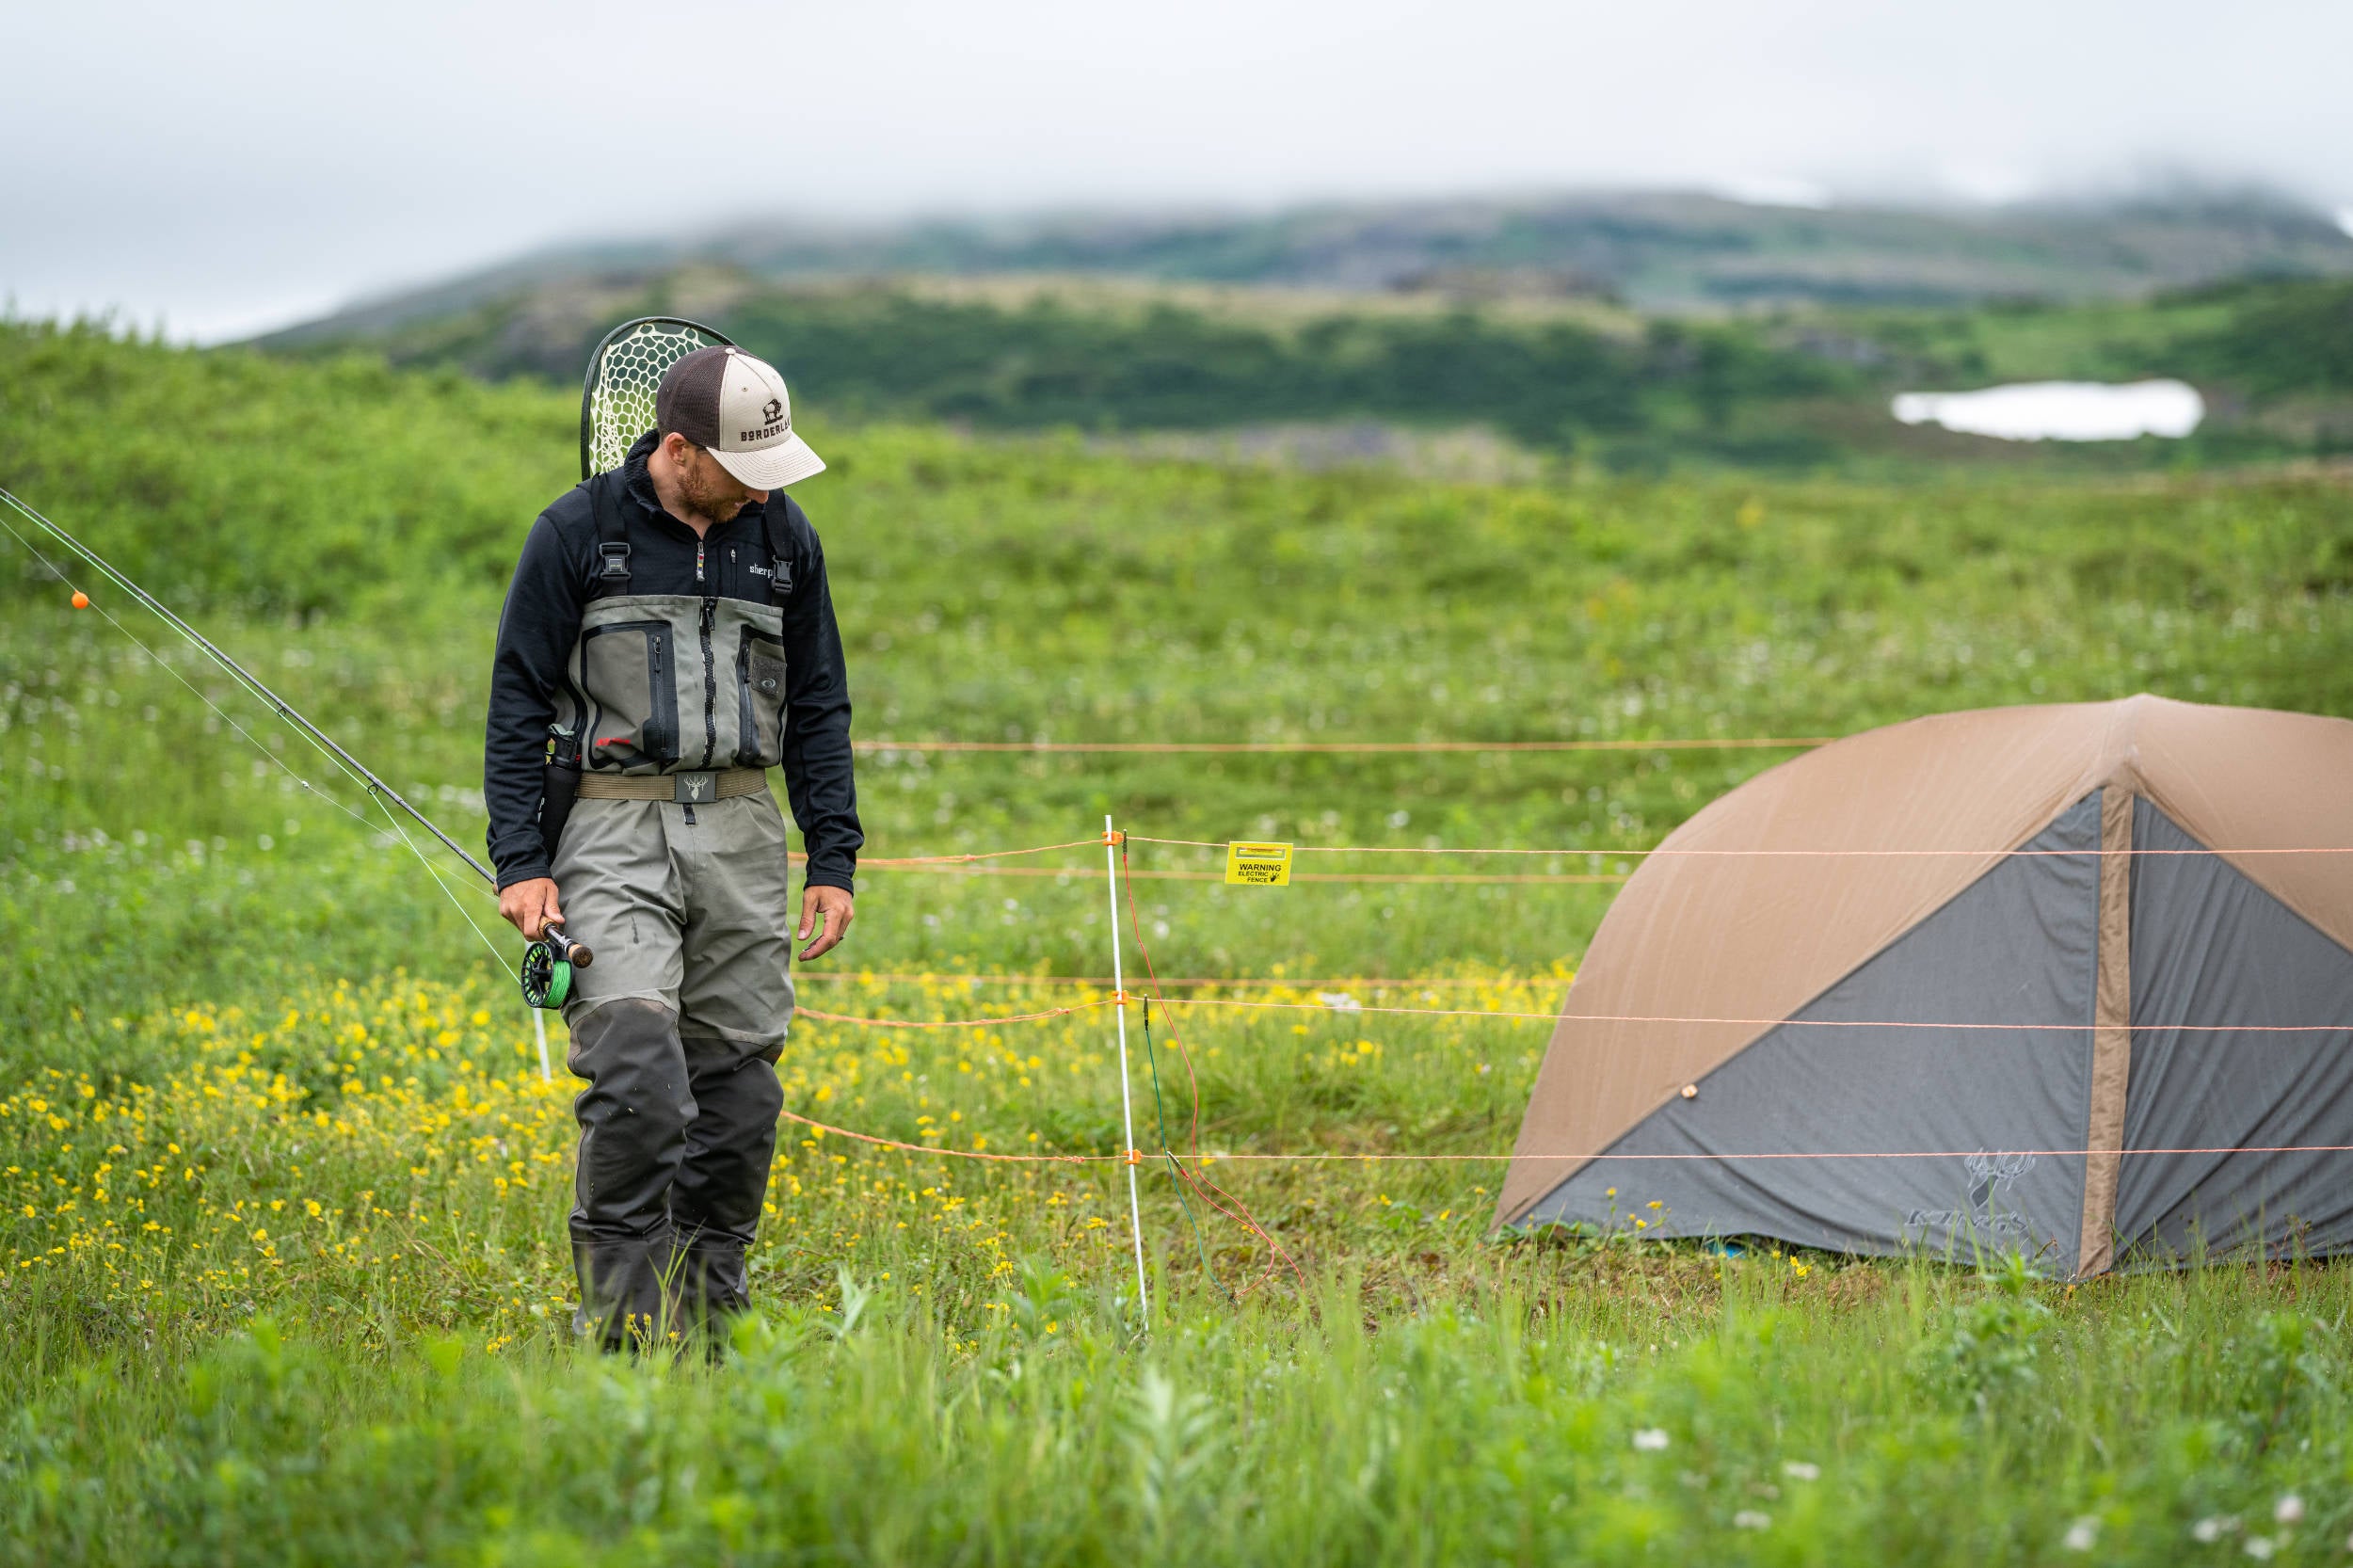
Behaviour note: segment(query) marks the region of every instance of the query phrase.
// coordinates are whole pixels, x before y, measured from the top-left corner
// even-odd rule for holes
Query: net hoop
[[[643,316],[623,322],[603,337],[590,357],[583,386],[580,432],[581,479],[617,468],[637,438],[654,426],[655,395],[664,372],[680,357],[703,346],[733,346],[731,340],[706,325],[675,316]]]

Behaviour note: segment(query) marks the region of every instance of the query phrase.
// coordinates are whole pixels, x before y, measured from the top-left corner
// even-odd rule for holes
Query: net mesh
[[[723,339],[680,322],[652,321],[642,323],[605,346],[597,366],[586,405],[588,472],[602,473],[619,466],[632,443],[655,425],[655,399],[662,376],[673,362],[697,348],[724,343]]]

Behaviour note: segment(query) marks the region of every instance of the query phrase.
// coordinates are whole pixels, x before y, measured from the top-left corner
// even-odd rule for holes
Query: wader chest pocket
[[[588,766],[609,768],[649,762],[664,765],[679,760],[679,724],[672,630],[665,621],[636,621],[590,626],[582,632],[581,660],[584,687],[592,706],[582,749]]]
[[[739,766],[774,766],[781,760],[781,716],[787,689],[787,666],[780,641],[756,630],[746,628],[740,646],[737,664],[741,708]]]

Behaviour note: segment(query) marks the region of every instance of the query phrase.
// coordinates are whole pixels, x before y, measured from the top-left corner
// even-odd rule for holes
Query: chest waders
[[[630,792],[630,798],[672,798],[690,804],[747,792],[744,780],[719,774],[760,772],[781,762],[786,667],[781,640],[781,603],[792,592],[792,563],[778,552],[763,510],[761,546],[766,560],[746,568],[769,584],[767,603],[717,595],[632,595],[623,470],[587,480],[597,532],[599,568],[548,743],[538,827],[551,866],[587,771],[616,767],[624,778],[675,778],[674,794]],[[529,1005],[560,1010],[571,993],[574,968],[590,962],[589,951],[552,926],[527,949],[518,976]],[[698,561],[698,579],[715,588],[705,563]]]
[[[569,1226],[584,1304],[575,1326],[609,1348],[661,1342],[707,1318],[748,1305],[745,1254],[760,1220],[783,1097],[774,1068],[792,1010],[789,844],[765,770],[782,763],[789,718],[782,607],[795,584],[769,533],[696,543],[695,593],[642,594],[632,581],[632,531],[644,504],[628,491],[623,469],[588,481],[597,534],[596,577],[556,698],[540,826],[567,913],[597,940],[598,966],[576,976],[560,1001],[572,1036],[568,1066],[589,1084],[574,1104],[582,1134]]]

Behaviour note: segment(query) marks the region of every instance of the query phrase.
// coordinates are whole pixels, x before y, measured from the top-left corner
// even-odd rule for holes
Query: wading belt
[[[721,770],[687,771],[660,775],[620,775],[584,771],[580,775],[576,793],[582,799],[618,799],[700,804],[760,793],[767,789],[765,770],[752,768],[733,768]]]

